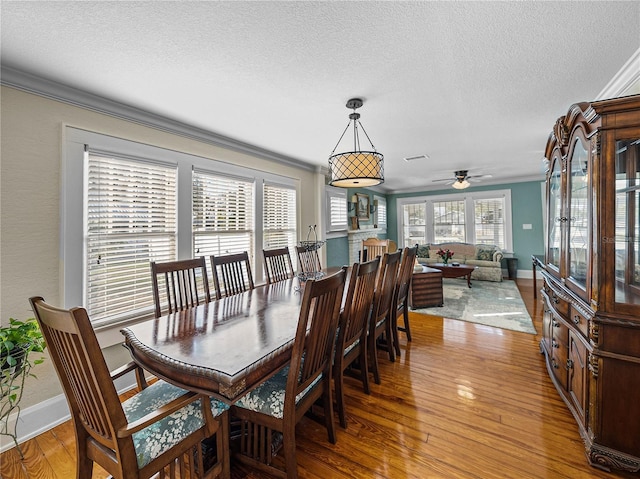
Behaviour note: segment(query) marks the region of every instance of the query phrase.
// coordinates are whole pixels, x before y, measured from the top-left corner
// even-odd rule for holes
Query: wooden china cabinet
[[[543,335],[540,345],[551,379],[576,420],[585,445],[588,461],[595,467],[636,472],[640,470],[640,94],[616,99],[573,105],[565,116],[558,119],[548,140],[545,153],[548,164],[546,180],[547,235],[543,274],[544,284],[541,294],[544,306]]]

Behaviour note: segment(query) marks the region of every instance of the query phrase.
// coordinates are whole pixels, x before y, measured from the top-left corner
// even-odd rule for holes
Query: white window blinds
[[[263,193],[263,249],[271,249],[289,247],[292,261],[296,268],[296,262],[295,247],[297,243],[297,223],[296,190],[292,188],[276,185],[264,184]]]
[[[434,232],[434,237],[435,243],[454,242],[466,242],[465,221],[465,200],[457,200],[455,201],[433,201]]]
[[[253,179],[247,179],[223,176],[200,170],[194,170],[193,175],[192,195],[194,256],[225,255],[247,251],[253,264],[254,228],[254,183]]]
[[[506,248],[505,235],[505,217],[504,219],[505,202],[504,198],[490,198],[486,199],[478,199],[474,201],[475,219],[475,242],[485,244],[497,245],[502,248]]]
[[[86,260],[85,305],[93,322],[108,321],[141,315],[152,310],[153,300],[149,261],[165,261],[176,259],[177,213],[176,166],[115,157],[105,154],[89,152],[86,182],[87,225],[85,242]]]
[[[387,228],[387,208],[386,199],[378,196],[374,196],[374,202],[377,202],[376,217],[376,223],[379,228]]]
[[[329,187],[325,187],[326,197],[327,221],[327,232],[346,231],[348,226],[347,203],[347,191],[343,189],[339,190]]]

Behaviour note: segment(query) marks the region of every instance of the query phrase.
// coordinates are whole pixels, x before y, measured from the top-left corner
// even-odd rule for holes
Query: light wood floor
[[[371,396],[364,394],[355,382],[348,378],[348,430],[337,427],[338,439],[336,446],[327,442],[325,429],[313,421],[304,417],[297,430],[298,469],[300,478],[389,478],[504,479],[551,478],[640,479],[640,474],[618,474],[602,472],[587,465],[583,446],[575,422],[549,380],[538,346],[539,336],[492,328],[449,319],[411,314],[413,341],[408,345],[402,335],[402,358],[393,364],[380,355],[382,385],[372,384]],[[25,458],[22,462],[14,449],[0,455],[0,476],[5,479],[67,479],[75,477],[75,447],[72,426],[67,422],[23,444]],[[533,300],[532,280],[520,280],[518,284],[537,329],[541,332],[541,306]],[[233,479],[255,479],[265,476],[233,465],[232,472]],[[108,476],[96,465],[93,478],[100,479]]]

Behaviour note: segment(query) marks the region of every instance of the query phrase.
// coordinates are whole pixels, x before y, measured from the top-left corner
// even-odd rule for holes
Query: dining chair
[[[392,322],[391,317],[393,313],[392,309],[393,303],[393,297],[395,290],[402,251],[398,251],[394,253],[384,253],[378,274],[373,309],[369,322],[368,341],[367,345],[370,361],[370,368],[373,374],[375,383],[380,385],[380,379],[377,356],[377,346],[383,335],[386,342],[386,348],[391,362],[395,361],[395,353],[393,342]]]
[[[401,355],[399,343],[398,331],[405,332],[408,343],[412,341],[408,312],[409,294],[417,252],[417,245],[411,248],[405,248],[403,252],[393,302],[391,318],[392,321],[393,341],[397,357]],[[403,318],[403,326],[398,326],[398,318],[401,314]]]
[[[264,266],[268,284],[292,278],[294,274],[290,255],[288,246],[282,248],[267,250],[263,250],[264,260]]]
[[[318,272],[322,270],[322,268],[317,249],[310,249],[304,246],[296,246],[296,251],[300,272],[305,273],[313,273]]]
[[[375,238],[368,238],[362,241],[362,252],[361,263],[366,261],[390,252],[390,240],[387,239],[383,240]]]
[[[86,310],[82,308],[60,309],[47,304],[42,297],[31,297],[30,302],[46,342],[50,356],[63,387],[75,428],[77,452],[77,479],[92,478],[93,463],[98,463],[115,479],[147,479],[159,472],[175,479],[177,471],[183,479],[186,472],[205,472],[201,443],[205,439],[216,435],[216,462],[210,472],[213,477],[229,477],[228,405],[204,395],[187,391],[160,380],[147,387],[141,370],[132,362],[110,374]],[[113,380],[136,369],[140,391],[124,402],[120,402]]]
[[[245,291],[254,289],[254,285],[249,257],[247,252],[240,253],[221,256],[212,255],[210,258],[216,294],[216,300],[241,293]]]
[[[347,427],[344,403],[344,395],[343,388],[344,372],[357,361],[364,392],[370,394],[367,360],[367,331],[372,308],[377,274],[381,258],[377,257],[373,260],[365,263],[353,263],[344,303],[344,308],[340,317],[334,362],[334,380],[337,409],[340,423],[343,428]]]
[[[171,313],[211,301],[207,272],[205,256],[199,258],[165,262],[150,262],[156,319],[162,315],[162,301],[166,300],[166,313]]]
[[[295,425],[320,397],[324,408],[324,420],[330,442],[335,444],[336,440],[333,413],[332,388],[332,362],[347,268],[342,268],[337,274],[316,281],[310,280],[306,282],[290,361],[284,368],[239,399],[232,407],[232,415],[240,420],[241,427],[240,450],[237,459],[260,470],[280,477],[297,478]],[[284,471],[273,463],[274,453],[272,446],[274,430],[282,434],[282,447],[284,451]]]

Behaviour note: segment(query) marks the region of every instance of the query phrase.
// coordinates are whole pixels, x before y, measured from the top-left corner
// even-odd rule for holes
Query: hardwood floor
[[[413,342],[408,344],[401,333],[402,357],[393,364],[380,352],[381,385],[371,384],[371,395],[364,394],[355,380],[347,379],[347,431],[337,426],[337,445],[327,442],[325,428],[305,417],[297,428],[298,471],[301,478],[389,478],[532,479],[547,478],[640,479],[640,474],[607,473],[588,466],[576,423],[549,380],[538,346],[540,336],[513,332],[449,319],[411,314]],[[5,479],[66,479],[75,477],[75,446],[72,425],[67,422],[23,444],[25,459],[21,462],[15,449],[0,455],[0,476]],[[541,331],[541,306],[533,300],[532,280],[519,280],[518,285],[537,329]],[[264,475],[234,465],[231,472],[234,479],[258,479]],[[100,479],[108,476],[96,465],[93,478]]]

